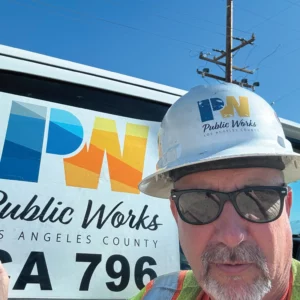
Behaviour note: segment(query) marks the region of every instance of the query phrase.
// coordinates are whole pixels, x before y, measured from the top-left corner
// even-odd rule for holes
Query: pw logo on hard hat
[[[219,112],[223,118],[229,118],[234,116],[235,112],[241,117],[250,117],[250,111],[249,107],[248,98],[243,96],[239,96],[239,103],[234,96],[226,96],[226,107],[223,100],[219,98],[214,98],[206,99],[198,101],[198,105],[200,113],[201,121],[205,122],[214,120],[214,112]]]

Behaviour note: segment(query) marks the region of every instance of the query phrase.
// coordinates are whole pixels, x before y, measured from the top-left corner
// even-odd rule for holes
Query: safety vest
[[[186,271],[181,271],[172,273],[157,277],[157,278],[151,281],[141,290],[139,294],[138,294],[129,300],[197,300],[201,294],[202,290],[199,286],[191,270]],[[293,284],[291,300],[300,300],[300,262],[294,259],[293,258],[292,262]]]

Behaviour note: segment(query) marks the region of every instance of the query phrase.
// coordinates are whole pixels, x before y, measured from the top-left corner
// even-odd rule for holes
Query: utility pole
[[[231,53],[232,47],[232,43],[233,23],[233,0],[227,0],[227,10],[226,39],[226,76],[225,78],[226,82],[232,82],[232,51]]]
[[[206,76],[221,81],[229,82],[249,88],[255,89],[256,86],[259,86],[259,82],[254,82],[252,85],[248,84],[248,80],[245,78],[241,80],[241,82],[232,79],[232,70],[236,70],[242,72],[250,74],[255,73],[251,70],[247,70],[246,67],[242,68],[241,67],[233,66],[233,53],[249,44],[252,45],[255,40],[255,36],[253,33],[251,38],[247,40],[242,38],[233,37],[233,0],[227,0],[226,7],[226,51],[217,49],[212,50],[216,52],[221,53],[219,56],[215,56],[212,58],[207,57],[211,54],[206,54],[201,51],[199,58],[208,62],[215,64],[220,65],[225,67],[225,77],[220,76],[216,75],[210,73],[209,68],[205,68],[201,71],[197,69],[197,73],[202,75],[202,78]],[[233,48],[233,40],[241,41],[239,45]],[[224,58],[227,60],[224,62],[219,61]]]

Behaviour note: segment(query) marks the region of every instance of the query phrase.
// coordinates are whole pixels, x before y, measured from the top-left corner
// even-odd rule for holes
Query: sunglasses
[[[171,198],[175,203],[178,212],[181,219],[185,222],[194,225],[202,225],[210,223],[216,220],[220,215],[226,201],[230,201],[239,215],[244,219],[254,223],[266,223],[271,222],[279,218],[283,210],[284,204],[284,200],[288,193],[288,186],[254,186],[252,187],[248,187],[235,191],[227,193],[204,189],[174,190],[171,191]]]

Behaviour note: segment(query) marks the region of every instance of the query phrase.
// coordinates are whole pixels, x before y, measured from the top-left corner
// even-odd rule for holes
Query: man
[[[300,179],[300,155],[294,153],[290,143],[286,139],[280,122],[272,108],[262,98],[251,92],[232,84],[224,84],[216,86],[196,87],[171,106],[162,122],[158,140],[159,156],[156,173],[145,178],[139,185],[141,191],[154,197],[169,199],[171,210],[177,224],[181,247],[192,269],[161,276],[148,283],[132,300],[293,300],[300,299],[300,263],[292,259],[292,237],[289,219],[292,203],[292,190],[285,185]],[[0,287],[2,273],[2,287],[7,288],[8,281],[3,269],[0,265]],[[6,300],[6,290],[0,290],[0,299]]]
[[[175,300],[188,299],[207,300],[279,300],[300,299],[300,263],[292,259],[292,235],[289,219],[292,203],[292,190],[286,185],[300,179],[300,156],[294,153],[290,143],[285,137],[281,124],[275,113],[268,103],[253,92],[232,84],[223,84],[215,86],[197,86],[171,106],[162,122],[158,138],[159,156],[156,173],[149,176],[140,183],[139,187],[142,192],[154,197],[169,199],[171,210],[177,224],[181,246],[192,270],[163,275],[150,282],[133,300]]]

